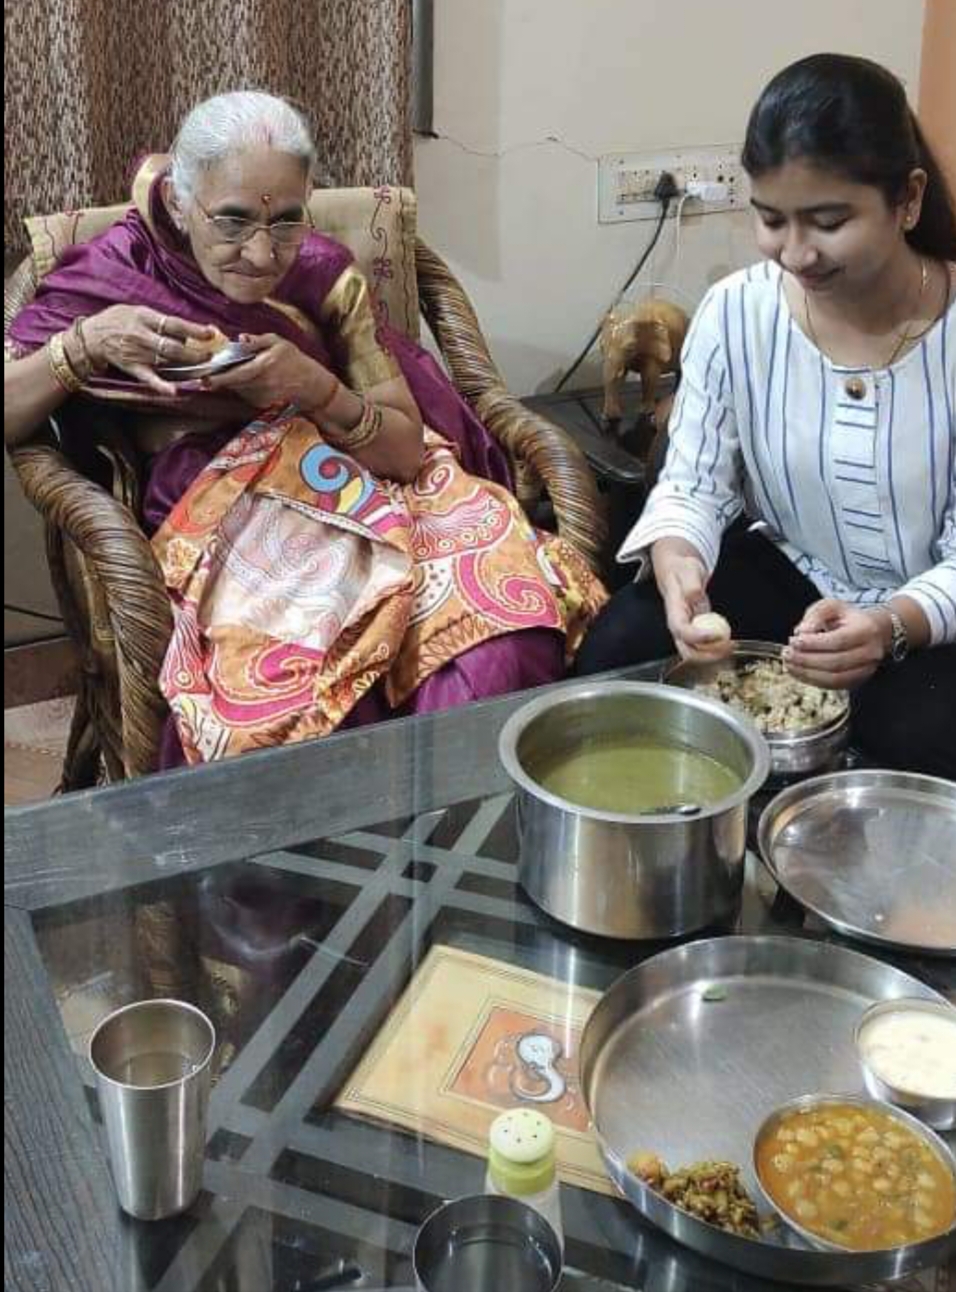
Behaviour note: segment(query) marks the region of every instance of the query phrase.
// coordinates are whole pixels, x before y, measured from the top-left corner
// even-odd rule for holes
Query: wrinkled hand
[[[333,380],[332,374],[291,342],[275,334],[266,334],[259,336],[243,335],[240,339],[247,348],[255,352],[255,357],[224,372],[205,379],[202,384],[205,390],[230,391],[257,410],[293,404],[305,412],[320,405],[327,394]]]
[[[886,656],[888,647],[888,627],[879,611],[867,611],[834,599],[824,599],[811,605],[795,628],[783,656],[788,671],[799,680],[830,689],[844,689],[859,686],[874,674]]]
[[[156,375],[156,368],[194,362],[194,355],[181,344],[185,339],[208,340],[217,330],[210,326],[197,324],[141,306],[118,305],[110,307],[87,319],[83,325],[83,337],[92,362],[97,370],[110,366],[118,369],[162,395],[176,396],[178,387]]]
[[[703,561],[690,544],[680,539],[661,539],[652,545],[652,561],[656,580],[664,605],[668,626],[681,658],[698,662],[711,662],[728,656],[732,650],[732,640],[692,624],[694,616],[709,611],[710,605],[706,592],[707,572]]]

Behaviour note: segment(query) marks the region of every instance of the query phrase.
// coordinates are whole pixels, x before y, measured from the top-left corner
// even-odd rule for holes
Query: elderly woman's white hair
[[[193,108],[184,120],[172,149],[171,180],[174,193],[181,203],[187,204],[194,194],[201,172],[233,153],[263,144],[300,159],[304,168],[311,176],[316,162],[315,147],[307,124],[299,112],[283,99],[258,91],[236,91],[212,97]]]

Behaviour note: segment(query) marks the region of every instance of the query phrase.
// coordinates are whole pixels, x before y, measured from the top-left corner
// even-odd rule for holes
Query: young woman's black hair
[[[870,60],[839,54],[819,54],[802,59],[777,74],[765,88],[750,116],[741,162],[751,177],[758,177],[796,158],[880,189],[892,207],[905,199],[910,172],[919,167],[927,173],[927,181],[919,222],[905,236],[916,251],[943,260],[956,261],[956,205],[945,176],[909,106],[903,85],[891,72]]]

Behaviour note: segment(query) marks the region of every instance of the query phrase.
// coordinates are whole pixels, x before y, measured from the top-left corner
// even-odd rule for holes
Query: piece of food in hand
[[[208,361],[223,348],[230,343],[229,338],[217,328],[212,327],[209,336],[202,338],[188,337],[181,343],[189,353],[190,361],[197,364]]]
[[[655,1154],[640,1152],[628,1160],[629,1169],[655,1191],[676,1206],[728,1232],[752,1238],[760,1237],[760,1223],[756,1206],[740,1180],[740,1168],[730,1162],[702,1161],[671,1173]]]
[[[729,641],[732,635],[730,624],[724,616],[714,612],[707,612],[695,615],[691,622],[691,627],[697,631],[705,633],[710,640],[719,641]]]

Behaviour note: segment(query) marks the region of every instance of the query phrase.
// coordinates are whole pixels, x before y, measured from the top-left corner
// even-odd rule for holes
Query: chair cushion
[[[417,205],[414,193],[406,188],[383,186],[374,188],[316,189],[309,206],[316,227],[348,247],[368,281],[377,312],[398,330],[415,340],[421,335],[415,252],[417,229]],[[125,216],[131,203],[30,217],[25,222],[30,240],[37,279],[51,271],[66,247],[93,239]]]
[[[36,278],[40,279],[53,270],[62,254],[68,247],[90,241],[124,218],[132,204],[127,203],[110,206],[89,208],[26,218],[25,223],[30,242]]]
[[[375,188],[316,189],[309,206],[317,228],[348,247],[355,257],[356,263],[368,280],[376,308],[394,328],[415,340],[421,335],[415,248],[417,233],[417,204],[415,194],[408,188],[384,186]]]

